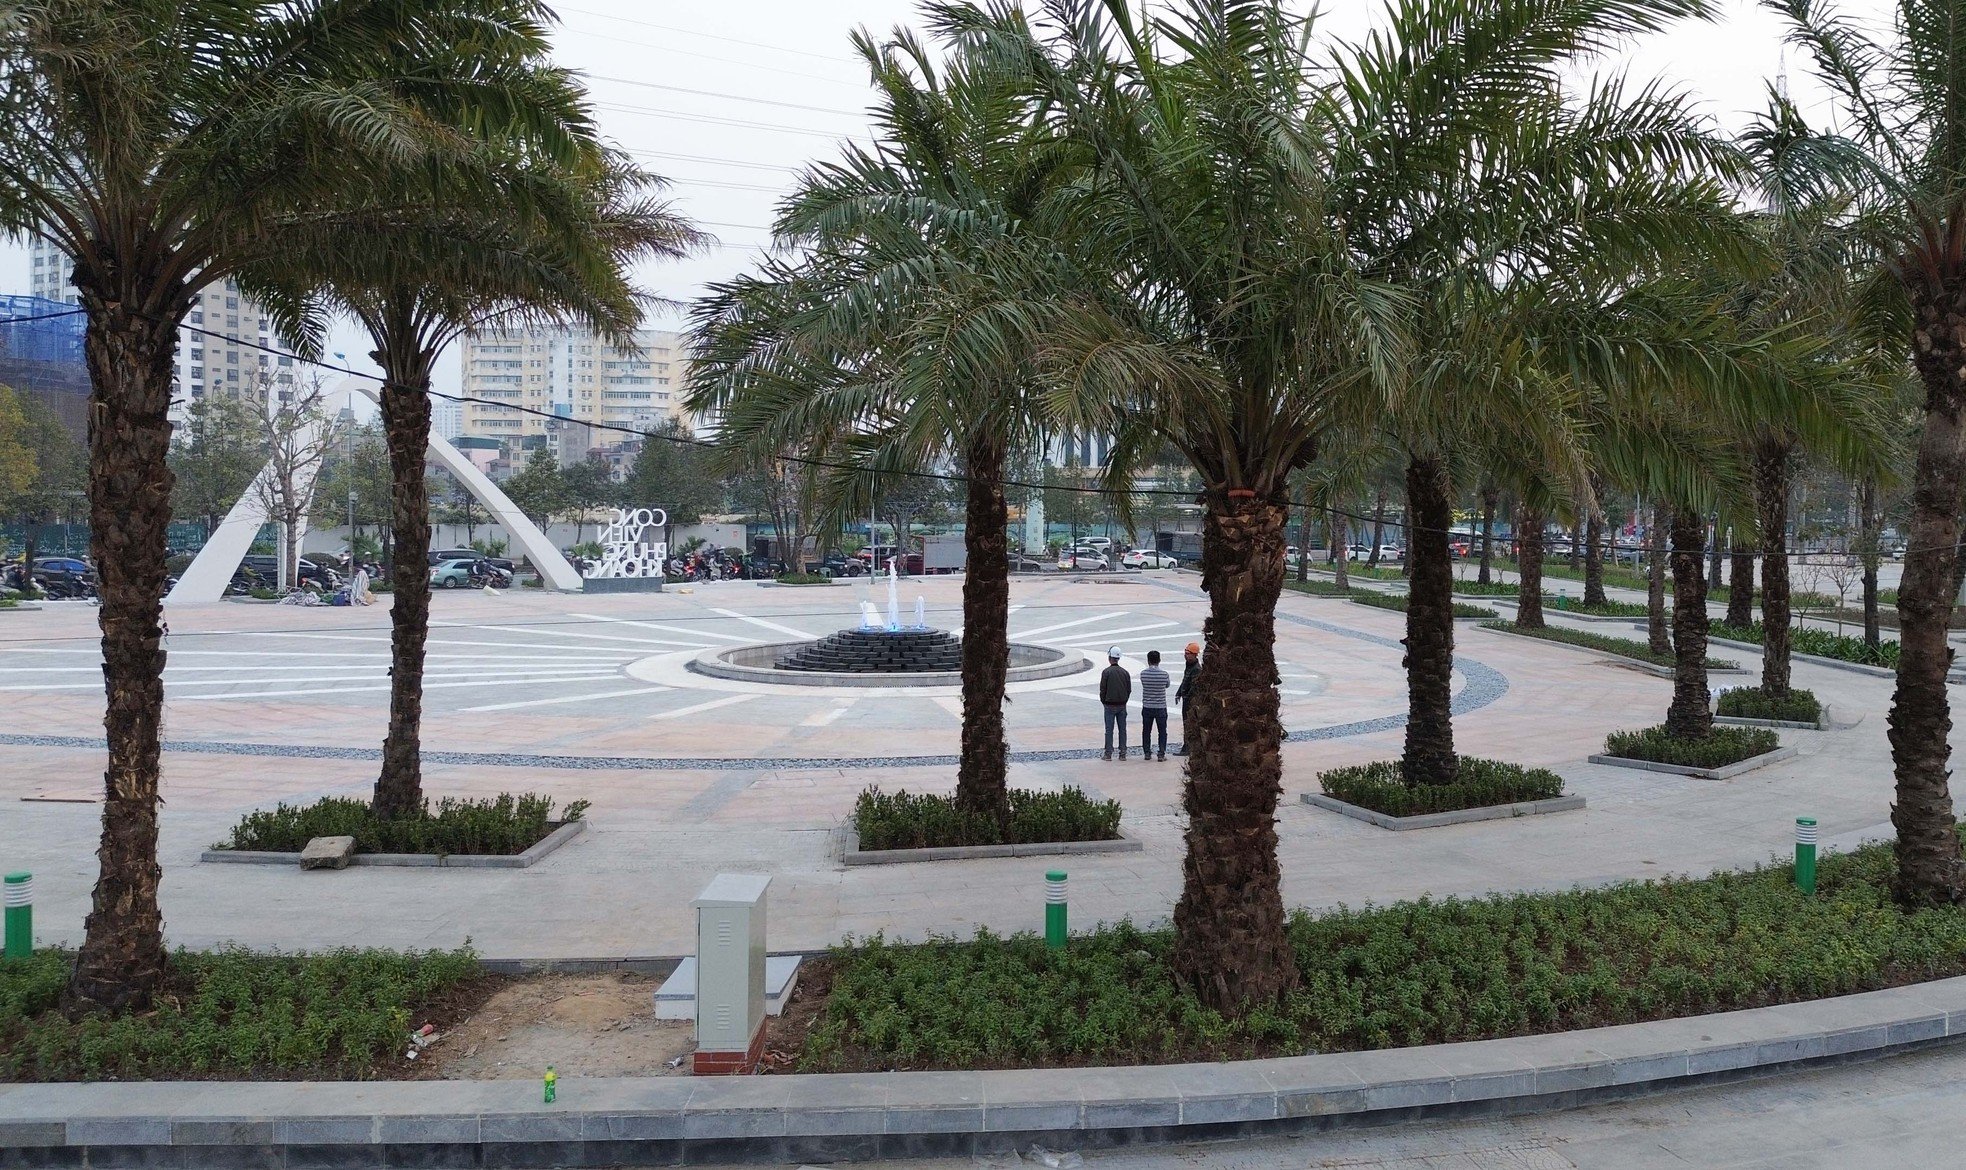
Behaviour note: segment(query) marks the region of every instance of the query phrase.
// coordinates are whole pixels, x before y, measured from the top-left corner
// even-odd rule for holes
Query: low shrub
[[[1822,707],[1815,695],[1808,690],[1792,689],[1782,694],[1772,694],[1759,687],[1731,688],[1721,693],[1717,706],[1717,714],[1731,717],[1786,721],[1814,724],[1821,718]]]
[[[1403,580],[1407,578],[1405,572],[1400,567],[1372,566],[1360,561],[1351,563],[1348,567],[1348,575],[1375,580],[1388,581]],[[1331,572],[1331,566],[1325,566],[1324,571]]]
[[[1354,591],[1348,586],[1340,586],[1334,582],[1317,579],[1302,581],[1288,579],[1284,582],[1286,589],[1319,597],[1342,598],[1354,596]]]
[[[280,591],[274,588],[263,586],[253,586],[248,591],[248,596],[257,600],[279,600],[283,595]]]
[[[1453,591],[1458,594],[1488,597],[1517,597],[1520,591],[1518,583],[1509,582],[1495,582],[1483,583],[1470,579],[1457,579],[1454,583]]]
[[[1410,816],[1555,798],[1563,794],[1563,779],[1548,769],[1532,769],[1504,762],[1460,756],[1455,782],[1443,785],[1412,785],[1407,782],[1398,761],[1383,761],[1322,772],[1317,778],[1325,794],[1339,800],[1391,816]]]
[[[385,580],[376,582],[372,580],[369,585],[370,592],[380,595],[393,594],[394,589],[393,583]]]
[[[1520,635],[1584,647],[1667,667],[1676,666],[1676,659],[1671,653],[1655,654],[1647,642],[1605,635],[1596,632],[1557,627],[1534,629],[1522,628],[1511,623],[1496,621],[1482,623],[1483,627]],[[1707,669],[1731,669],[1736,667],[1736,662],[1708,657],[1705,662]]]
[[[1775,750],[1780,744],[1775,731],[1766,728],[1716,726],[1706,735],[1697,739],[1672,738],[1661,725],[1638,730],[1614,732],[1607,737],[1605,753],[1615,757],[1697,768],[1719,768]]]
[[[10,609],[17,608],[20,603],[18,599],[11,596],[0,597],[0,609]]]
[[[775,580],[782,585],[825,585],[830,584],[831,579],[820,574],[812,573],[788,573],[778,574]]]
[[[1810,627],[1793,627],[1791,635],[1792,652],[1814,655],[1863,665],[1897,669],[1901,646],[1895,641],[1882,639],[1875,649],[1867,645],[1861,637],[1850,636]],[[1711,636],[1761,645],[1765,628],[1759,623],[1743,627],[1714,622],[1710,629]]]
[[[1064,951],[1049,951],[1038,937],[989,934],[903,946],[876,938],[835,949],[830,997],[809,1032],[799,1062],[803,1071],[1003,1067],[1218,1060],[1436,1044],[1605,1026],[1840,995],[1966,973],[1966,909],[1950,906],[1906,909],[1892,900],[1889,844],[1821,857],[1815,897],[1796,891],[1790,865],[1590,889],[1400,903],[1293,914],[1287,930],[1301,978],[1283,1000],[1233,1020],[1204,1005],[1174,976],[1172,933],[1122,923],[1074,936]]]
[[[1009,792],[1010,820],[1007,829],[1000,827],[992,818],[958,809],[953,796],[905,792],[884,793],[876,785],[861,792],[850,818],[864,850],[877,850],[1027,843],[1114,840],[1120,836],[1121,805],[1115,800],[1094,800],[1074,786],[1052,793],[1015,789]]]
[[[442,1013],[485,977],[469,950],[427,953],[350,950],[291,956],[253,954],[237,950],[202,953],[179,951],[171,961],[169,990],[143,1013],[64,1016],[57,1006],[72,964],[71,956],[48,948],[25,959],[0,963],[0,1081],[84,1081],[161,1078],[337,1079],[370,1077],[400,1064],[410,1031]]]
[[[249,812],[232,831],[230,839],[213,846],[218,849],[283,852],[298,852],[315,836],[354,836],[357,853],[466,854],[511,855],[521,853],[553,831],[559,824],[582,819],[590,803],[583,801],[570,802],[555,821],[552,797],[536,794],[502,794],[487,801],[442,797],[433,812],[426,800],[418,816],[386,819],[375,816],[366,800],[332,796],[304,806],[279,805],[275,809]]]
[[[1408,607],[1408,594],[1361,591],[1350,594],[1350,601],[1379,608],[1405,612]],[[1488,608],[1460,602],[1452,602],[1451,606],[1454,618],[1491,619],[1499,616],[1496,611]]]
[[[1646,604],[1608,600],[1595,604],[1586,604],[1578,597],[1544,595],[1541,602],[1545,608],[1561,613],[1579,613],[1594,616],[1643,618],[1649,614]],[[1671,612],[1668,606],[1667,613]]]

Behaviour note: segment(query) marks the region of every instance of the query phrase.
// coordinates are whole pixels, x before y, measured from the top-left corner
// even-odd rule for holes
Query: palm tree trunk
[[[1569,567],[1573,573],[1582,571],[1582,547],[1585,529],[1582,520],[1573,521],[1569,534],[1570,538],[1568,556]]]
[[[167,458],[171,428],[168,413],[177,336],[175,314],[145,315],[85,291],[89,310],[84,349],[92,383],[89,435],[91,549],[98,574],[106,707],[107,761],[96,884],[67,998],[75,1005],[120,1011],[145,1009],[162,988],[167,967],[158,894],[161,872],[157,854],[163,674],[166,660],[161,624],[173,474]]]
[[[1339,589],[1349,589],[1349,531],[1350,517],[1333,509],[1334,539],[1333,540],[1336,553],[1334,572],[1334,581]]]
[[[1190,708],[1197,741],[1188,764],[1182,801],[1188,818],[1182,894],[1175,909],[1173,967],[1206,1004],[1225,1012],[1276,1000],[1297,985],[1297,968],[1285,931],[1275,817],[1281,789],[1281,728],[1275,653],[1275,608],[1282,586],[1286,501],[1280,492],[1267,497],[1215,488],[1206,493],[1202,582],[1210,597],[1203,662]]]
[[[1755,557],[1751,542],[1737,538],[1732,547],[1731,555],[1728,606],[1725,622],[1730,626],[1745,627],[1751,625],[1753,620]]]
[[[992,816],[1000,825],[1008,823],[1007,744],[1003,712],[1009,656],[1008,632],[1009,600],[1008,519],[1003,480],[1005,460],[1001,448],[980,434],[968,446],[965,544],[966,566],[963,587],[963,635],[961,643],[962,703],[961,750],[958,763],[957,802],[964,810]]]
[[[1789,568],[1786,546],[1789,446],[1780,441],[1764,440],[1754,445],[1753,480],[1762,555],[1762,616],[1763,638],[1762,689],[1771,694],[1787,694],[1791,684],[1791,625]]]
[[[1966,332],[1966,312],[1957,293],[1914,289],[1915,331],[1913,359],[1926,392],[1924,418],[1916,453],[1908,540],[1898,602],[1901,650],[1888,726],[1895,777],[1894,824],[1898,898],[1909,903],[1953,903],[1966,896],[1966,876],[1948,783],[1950,715],[1946,676],[1953,656],[1946,640],[1955,598],[1951,588],[1960,531],[1959,503],[1966,472],[1966,441],[1961,416],[1966,407],[1966,387],[1958,373],[1965,359],[1960,339]]]
[[[1297,582],[1307,583],[1309,579],[1309,553],[1313,531],[1312,517],[1313,511],[1310,502],[1311,496],[1308,481],[1302,490],[1298,539],[1299,554],[1295,568]]]
[[[1861,480],[1859,491],[1861,556],[1862,560],[1862,588],[1865,646],[1875,649],[1880,645],[1879,614],[1879,588],[1878,575],[1882,517],[1877,505],[1877,486],[1874,479],[1867,476]]]
[[[1544,518],[1541,512],[1525,504],[1519,508],[1517,519],[1518,572],[1519,584],[1516,626],[1525,629],[1542,629],[1545,625],[1542,604],[1543,530]]]
[[[1674,600],[1673,637],[1675,661],[1672,699],[1665,723],[1667,733],[1676,739],[1704,738],[1712,729],[1706,658],[1709,621],[1706,609],[1706,580],[1702,558],[1706,526],[1698,510],[1682,506],[1673,512],[1671,531],[1671,561]]]
[[[1665,613],[1666,535],[1669,526],[1666,510],[1661,506],[1654,505],[1648,532],[1648,591],[1647,614],[1648,646],[1655,655],[1672,653],[1672,645],[1668,634]]]
[[[1409,692],[1409,712],[1401,764],[1407,785],[1449,784],[1458,773],[1451,714],[1451,682],[1454,644],[1453,583],[1448,531],[1453,516],[1447,469],[1443,458],[1411,458],[1405,471],[1411,540],[1407,550],[1411,576],[1406,617],[1405,660]]]
[[[1366,564],[1367,568],[1376,568],[1380,559],[1380,550],[1383,544],[1383,533],[1386,508],[1386,492],[1382,486],[1377,492],[1373,518],[1371,543]]]
[[[1602,606],[1608,602],[1604,587],[1603,517],[1597,506],[1593,502],[1585,527],[1584,594],[1583,599],[1585,606]]]
[[[1498,490],[1489,485],[1481,490],[1482,515],[1481,520],[1481,541],[1480,558],[1477,582],[1483,585],[1490,584],[1492,579],[1491,570],[1494,520],[1498,502]]]
[[[392,568],[390,710],[379,775],[373,790],[372,807],[382,817],[416,816],[424,808],[420,764],[420,723],[430,603],[428,560],[431,537],[425,472],[432,413],[428,392],[431,368],[412,340],[384,342],[373,356],[390,376],[382,391],[382,415],[392,480],[391,534],[396,553]]]

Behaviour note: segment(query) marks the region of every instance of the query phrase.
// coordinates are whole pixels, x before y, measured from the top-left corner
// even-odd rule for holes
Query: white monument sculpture
[[[652,532],[659,536],[666,530],[667,516],[663,509],[640,508],[631,510],[616,508],[613,519],[600,536],[603,553],[601,560],[586,573],[588,578],[658,578],[663,576],[668,559],[667,541],[644,539]]]

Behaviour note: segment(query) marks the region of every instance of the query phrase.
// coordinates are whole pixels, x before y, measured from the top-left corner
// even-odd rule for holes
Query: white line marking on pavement
[[[434,647],[484,647],[505,650],[550,650],[565,651],[569,647],[550,643],[514,643],[498,641],[480,641],[456,639],[440,640],[433,636],[428,644]],[[590,647],[583,652],[598,654],[612,653],[627,656],[638,654],[623,647]],[[266,636],[340,639],[338,635],[285,634],[270,633]],[[463,626],[453,623],[433,623],[431,629],[484,628],[490,627]],[[388,643],[390,638],[350,639]],[[174,653],[227,653],[223,651],[178,651]]]
[[[1068,690],[1059,690],[1050,693],[1069,695],[1103,703],[1096,691]]]
[[[635,689],[596,693],[469,707],[461,709],[463,713],[502,711],[544,705],[571,703],[665,692],[675,689],[662,685]]]
[[[1116,635],[1126,634],[1146,630],[1166,629],[1180,624],[1173,621],[1163,621],[1123,627],[1101,631],[1075,631],[1062,638],[1048,638],[1043,640],[1045,644],[1060,644],[1082,640],[1099,640],[1114,639]]]
[[[173,701],[179,702],[228,700],[327,694],[345,694],[363,692],[389,691],[390,685],[370,686],[315,688],[278,691],[259,691],[240,694],[220,694],[181,696]],[[440,682],[424,684],[423,690],[512,685],[514,679],[488,679],[480,681]],[[548,680],[557,682],[614,680],[618,675],[596,675],[577,678]]]
[[[1117,611],[1097,616],[1071,621],[1019,632],[1012,635],[1013,639],[1028,639],[1040,634],[1044,634],[1063,629],[1116,619],[1125,619],[1128,615],[1128,611]]]
[[[747,702],[760,696],[752,694],[733,695],[683,708],[656,714],[651,718],[658,719],[671,719],[732,705]]]
[[[694,637],[709,637],[715,639],[737,642],[744,642],[752,640],[746,637],[649,622],[574,612],[571,616],[597,622],[606,622],[633,626],[660,632],[679,633]]]
[[[963,715],[963,704],[960,698],[943,696],[932,698],[934,703],[960,720]]]
[[[533,636],[572,637],[604,641],[701,649],[706,647],[700,643],[684,643],[671,639],[653,639],[614,635],[587,633],[558,628],[551,633],[531,628],[484,625],[472,625],[467,628],[493,632],[508,632]]]
[[[1137,642],[1157,641],[1179,646],[1190,640],[1199,641],[1200,634],[1178,634],[1160,633],[1119,637],[1108,637],[1104,635],[1086,635],[1087,639],[1097,637],[1102,643],[1121,644]],[[1090,647],[1076,647],[1074,648],[1090,649]]]
[[[802,727],[817,727],[828,726],[849,711],[858,700],[847,698],[839,700],[836,706],[810,715],[800,722]]]
[[[814,634],[763,619],[749,616],[727,609],[714,609],[717,613],[753,624],[763,628],[787,634],[804,639],[816,639],[820,636]]]

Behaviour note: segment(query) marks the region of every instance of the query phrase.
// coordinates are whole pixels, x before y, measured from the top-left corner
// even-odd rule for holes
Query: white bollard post
[[[767,875],[717,874],[692,904],[698,913],[698,957],[696,991],[696,1046],[691,1065],[694,1075],[748,1074],[754,1072],[763,1052],[766,1014],[766,892],[771,880]]]

